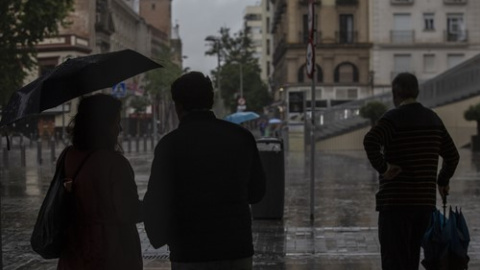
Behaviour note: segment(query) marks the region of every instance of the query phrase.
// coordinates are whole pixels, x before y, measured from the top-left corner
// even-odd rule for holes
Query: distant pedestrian
[[[80,166],[81,168],[73,182],[66,182],[66,188],[74,193],[73,219],[67,230],[66,239],[66,245],[60,256],[57,269],[64,270],[87,270],[110,269],[139,270],[143,269],[143,265],[140,242],[136,224],[141,221],[140,215],[141,207],[134,178],[134,174],[128,160],[122,155],[118,141],[118,136],[121,129],[120,123],[121,101],[109,95],[98,94],[84,98],[80,101],[77,112],[71,124],[70,134],[73,146],[67,147],[64,151],[66,155],[65,166],[66,175],[72,177]]]
[[[379,189],[376,195],[376,210],[379,211],[378,230],[381,249],[382,270],[411,270],[419,268],[421,240],[429,224],[432,213],[436,208],[436,186],[443,199],[448,195],[450,179],[453,175],[459,160],[459,154],[452,140],[441,119],[432,111],[416,101],[419,91],[417,78],[413,74],[407,73],[401,73],[395,77],[392,83],[393,100],[396,108],[388,111],[366,135],[364,139],[364,147],[371,164],[380,174],[379,181]],[[440,155],[443,159],[443,164],[437,176],[437,169]]]
[[[158,248],[166,244],[169,246],[172,269],[223,269],[242,270],[252,269],[252,257],[254,253],[252,240],[250,204],[260,202],[265,192],[265,177],[254,137],[249,131],[239,125],[218,119],[211,110],[213,103],[213,88],[210,79],[199,72],[190,72],[177,79],[171,86],[171,93],[180,122],[178,128],[162,138],[156,147],[147,192],[144,198],[145,228],[152,247]]]
[[[268,124],[267,120],[265,119],[260,119],[258,124],[261,137],[265,137],[266,133],[267,124]]]

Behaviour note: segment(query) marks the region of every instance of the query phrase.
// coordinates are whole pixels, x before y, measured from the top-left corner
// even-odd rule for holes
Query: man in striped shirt
[[[392,83],[392,91],[395,108],[387,112],[365,136],[364,141],[364,147],[368,158],[371,164],[379,173],[379,189],[376,195],[376,210],[379,211],[378,228],[381,248],[382,270],[410,270],[419,268],[421,240],[429,224],[431,215],[436,207],[436,194],[437,186],[442,199],[447,197],[449,189],[449,180],[453,175],[459,160],[459,155],[454,143],[451,138],[442,121],[436,113],[416,101],[419,91],[417,78],[413,74],[407,73],[401,73],[395,77]],[[444,160],[440,171],[437,175],[439,155]]]

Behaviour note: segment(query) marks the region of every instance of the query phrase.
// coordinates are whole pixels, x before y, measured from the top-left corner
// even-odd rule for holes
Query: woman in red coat
[[[80,171],[76,175],[71,189],[75,198],[75,206],[72,210],[73,220],[67,232],[66,246],[62,253],[58,262],[58,269],[64,270],[71,269],[85,270],[94,269],[117,269],[139,270],[143,268],[142,264],[141,248],[136,223],[141,222],[140,214],[141,204],[139,200],[133,171],[127,159],[121,153],[117,140],[121,128],[120,123],[121,101],[108,95],[98,94],[82,99],[78,107],[78,111],[70,126],[70,132],[73,146],[67,147],[65,164],[66,176],[73,177],[80,166]]]

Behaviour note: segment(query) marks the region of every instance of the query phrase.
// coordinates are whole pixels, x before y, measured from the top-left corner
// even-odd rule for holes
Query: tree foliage
[[[145,89],[149,95],[158,99],[163,99],[169,97],[169,90],[172,83],[182,74],[182,70],[180,66],[172,61],[173,57],[169,47],[163,45],[159,54],[154,56],[153,59],[155,60],[163,66],[163,68],[157,69],[152,70],[146,73],[146,84]]]
[[[220,83],[220,91],[226,107],[232,112],[237,111],[237,101],[240,96],[241,80],[243,85],[243,97],[245,98],[248,111],[255,111],[259,113],[263,113],[263,107],[269,104],[272,99],[268,91],[267,85],[261,80],[260,75],[261,71],[257,59],[253,56],[252,41],[246,30],[242,30],[232,36],[228,28],[221,28],[219,32],[220,34],[216,42],[209,43],[210,47],[204,54],[214,56],[220,56],[222,62],[221,67],[214,70],[212,74],[217,85]]]
[[[0,106],[5,105],[13,92],[22,86],[27,70],[31,70],[36,64],[35,55],[36,57],[35,47],[40,41],[49,36],[57,34],[60,26],[68,26],[67,17],[69,13],[73,11],[74,0],[1,0],[0,5],[0,79],[2,87],[0,90]]]
[[[378,101],[370,101],[361,107],[359,112],[361,117],[371,120],[371,124],[373,127],[376,123],[383,115],[387,110],[388,109],[386,105],[382,102]]]

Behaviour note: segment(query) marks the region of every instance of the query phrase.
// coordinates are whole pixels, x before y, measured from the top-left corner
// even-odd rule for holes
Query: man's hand
[[[389,180],[393,179],[394,178],[402,171],[401,167],[400,167],[397,165],[392,164],[388,164],[388,168],[387,169],[383,175],[384,179]]]
[[[446,201],[446,196],[450,195],[449,194],[449,185],[444,186],[440,186],[439,184],[438,188],[439,194],[440,194],[443,201]]]

